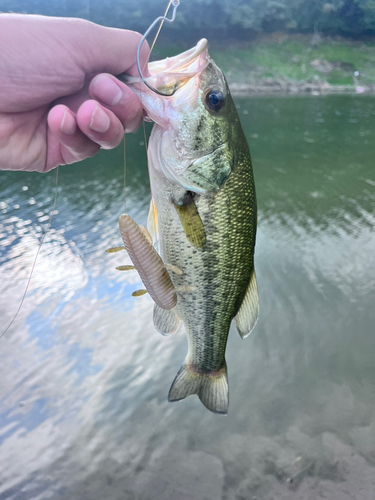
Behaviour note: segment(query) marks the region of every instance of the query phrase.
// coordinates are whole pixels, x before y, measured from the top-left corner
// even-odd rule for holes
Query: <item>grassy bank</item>
[[[251,42],[235,43],[225,42],[217,43],[210,43],[210,54],[226,75],[227,79],[235,93],[268,92],[276,92],[280,91],[293,92],[320,91],[325,92],[355,91],[356,87],[363,87],[364,91],[375,92],[375,40],[354,41],[342,38],[329,38],[318,35],[296,35],[274,34],[270,36],[264,36]],[[155,56],[164,57],[188,48],[175,46],[171,47],[163,46]],[[359,71],[359,77],[354,77],[354,71]]]

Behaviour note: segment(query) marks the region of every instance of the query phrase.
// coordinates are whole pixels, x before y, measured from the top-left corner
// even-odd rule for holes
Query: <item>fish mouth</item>
[[[198,42],[196,46],[180,54],[157,61],[151,62],[147,65],[150,76],[144,79],[148,86],[156,90],[162,97],[170,97],[174,95],[176,91],[187,83],[192,78],[197,76],[202,73],[207,66],[209,61],[208,50],[208,40],[203,38]],[[116,76],[128,85],[130,85],[136,92],[140,90],[133,84],[140,83],[141,77],[134,77],[124,73]],[[142,91],[147,93],[151,90],[143,88]]]
[[[148,68],[150,75],[145,81],[154,88],[162,95],[169,97],[174,95],[176,91],[186,84],[192,77],[195,77],[202,73],[207,66],[208,62],[208,43],[206,39],[201,39],[195,47],[173,57],[149,63]]]
[[[196,46],[182,53],[172,57],[168,57],[162,60],[152,62],[148,64],[148,68],[151,75],[152,76],[158,73],[165,72],[171,73],[176,72],[182,72],[188,70],[191,63],[201,55],[208,47],[208,43],[207,39],[203,38],[198,42]]]

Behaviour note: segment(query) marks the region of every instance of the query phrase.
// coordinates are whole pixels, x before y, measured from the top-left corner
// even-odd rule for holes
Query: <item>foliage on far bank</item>
[[[277,33],[260,36],[249,43],[232,41],[231,45],[224,42],[210,42],[209,53],[225,74],[232,89],[234,85],[244,86],[244,92],[251,91],[292,91],[296,92],[320,90],[329,92],[355,90],[356,87],[363,86],[368,91],[375,91],[375,40],[360,41],[337,37],[323,36],[316,34],[309,35]],[[178,54],[190,47],[185,43],[165,44],[157,43],[152,58],[157,59]]]
[[[167,31],[175,37],[187,39],[191,36],[200,36],[245,38],[256,34],[279,31],[296,32],[320,32],[328,34],[338,34],[356,37],[369,34],[375,35],[375,0],[198,0],[181,0],[176,21]],[[9,11],[61,16],[73,16],[89,19],[100,24],[144,31],[154,19],[164,13],[168,0],[64,0],[0,0],[0,11],[5,12]]]
[[[224,51],[213,48],[210,52],[217,63],[226,73],[229,79],[236,82],[253,81],[268,79],[276,81],[327,83],[334,86],[342,85],[351,86],[360,85],[373,86],[375,82],[375,41],[355,41],[326,37],[306,35],[288,35],[278,34],[270,36],[264,36],[254,43],[246,47],[230,47]],[[355,77],[355,72],[359,73]]]

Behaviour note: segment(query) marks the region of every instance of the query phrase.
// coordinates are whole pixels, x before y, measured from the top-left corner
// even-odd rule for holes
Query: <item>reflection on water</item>
[[[130,263],[123,253],[107,255],[105,249],[120,243],[116,220],[124,208],[122,151],[105,152],[79,166],[61,167],[57,211],[41,252],[26,301],[13,327],[0,342],[0,499],[199,499],[300,499],[315,498],[373,500],[375,493],[375,308],[375,176],[374,163],[375,101],[374,97],[330,96],[326,97],[268,97],[236,100],[252,152],[259,205],[259,224],[256,259],[261,305],[260,319],[252,336],[243,342],[233,328],[229,339],[227,356],[231,399],[228,417],[219,417],[206,411],[195,397],[174,405],[166,402],[167,391],[186,353],[186,339],[182,331],[174,338],[162,338],[152,327],[152,301],[146,296],[134,300],[130,293],[141,285],[136,274],[116,272],[115,266]],[[1,324],[5,326],[17,309],[39,241],[53,203],[54,173],[46,174],[0,173],[0,260]],[[127,199],[129,212],[140,223],[145,223],[150,195],[141,136],[129,137]]]

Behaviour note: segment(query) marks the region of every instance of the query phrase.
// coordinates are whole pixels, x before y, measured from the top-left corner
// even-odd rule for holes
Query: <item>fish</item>
[[[119,217],[120,230],[132,261],[155,302],[153,317],[155,328],[164,335],[172,335],[184,324],[188,341],[188,353],[170,388],[168,400],[175,403],[195,393],[207,409],[218,414],[228,414],[229,394],[225,352],[230,326],[233,319],[242,339],[251,333],[257,321],[259,308],[258,292],[254,266],[257,220],[256,194],[250,152],[231,93],[223,73],[209,56],[207,39],[201,39],[195,47],[174,57],[149,63],[147,83],[158,92],[153,91],[136,77],[130,77],[125,81],[141,99],[146,119],[154,122],[148,145],[148,165],[152,197],[147,225],[147,229],[132,225],[125,215]]]

